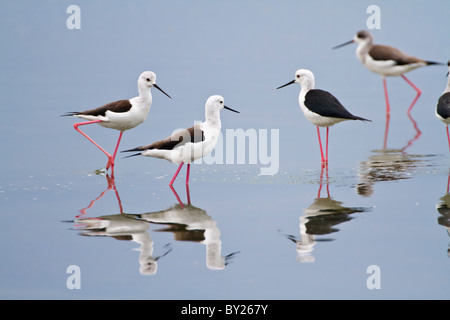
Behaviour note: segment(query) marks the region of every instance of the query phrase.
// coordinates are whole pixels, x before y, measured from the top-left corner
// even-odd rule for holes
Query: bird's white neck
[[[218,109],[207,109],[205,112],[205,122],[208,126],[216,128],[220,130],[221,129],[220,110]]]
[[[301,84],[300,82],[301,88],[300,95],[306,95],[306,94],[309,90],[314,89],[315,85],[315,81],[314,78],[303,78]]]
[[[450,92],[450,74],[448,77],[448,82],[446,87],[443,93],[447,93]]]
[[[359,43],[357,48],[356,51],[356,55],[359,60],[364,63],[367,55],[369,52],[369,51],[373,44],[373,40],[371,39],[367,39],[364,41]]]
[[[147,102],[145,103],[151,104],[152,100],[152,96],[149,88],[147,87],[142,86],[138,86],[139,99],[144,103]]]

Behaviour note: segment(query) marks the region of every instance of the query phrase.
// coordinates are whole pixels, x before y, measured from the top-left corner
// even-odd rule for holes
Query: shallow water
[[[197,1],[195,6],[179,2],[160,4],[139,1],[131,4],[81,2],[82,29],[68,31],[66,24],[68,3],[40,2],[5,3],[0,5],[8,15],[0,22],[2,39],[11,49],[0,53],[2,73],[2,114],[0,124],[2,157],[0,193],[2,255],[0,297],[4,299],[449,299],[449,156],[444,127],[434,116],[435,105],[446,84],[446,67],[435,66],[414,71],[407,76],[423,91],[409,118],[405,113],[415,93],[401,78],[388,78],[392,111],[387,131],[381,78],[364,69],[354,56],[355,46],[334,51],[329,48],[350,39],[366,23],[368,5],[337,7],[334,2],[307,4],[256,2],[222,4]],[[276,175],[261,175],[262,158],[254,162],[218,164],[192,164],[189,190],[184,186],[185,168],[171,190],[168,184],[177,166],[158,159],[118,156],[114,174],[96,171],[106,164],[105,156],[72,129],[73,119],[58,117],[66,111],[87,109],[113,100],[135,96],[137,75],[147,69],[157,72],[157,84],[173,97],[172,101],[153,89],[153,105],[146,123],[124,134],[120,150],[148,143],[203,119],[204,102],[210,94],[223,94],[226,104],[242,113],[222,112],[222,129],[279,130],[279,163]],[[378,41],[397,45],[406,51],[431,60],[448,61],[449,44],[441,42],[448,28],[447,10],[431,14],[429,1],[413,2],[401,18],[396,14],[403,2],[381,4],[382,28],[374,32]],[[321,168],[315,128],[302,116],[297,102],[298,86],[274,90],[291,79],[298,68],[310,68],[316,75],[317,87],[332,91],[353,113],[371,119],[371,123],[344,122],[330,129],[330,159],[327,171]],[[112,149],[119,133],[96,126],[85,130],[108,150]],[[68,289],[71,275],[70,266],[79,267],[81,289]],[[379,288],[370,289],[372,266],[376,266]],[[215,155],[217,160],[226,159],[226,138],[222,145]],[[415,37],[406,36],[413,20],[416,24]],[[435,3],[450,9],[446,1]]]

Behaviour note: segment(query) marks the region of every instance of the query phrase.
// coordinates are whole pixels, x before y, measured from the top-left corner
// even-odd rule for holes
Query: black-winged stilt
[[[111,166],[113,171],[115,157],[124,131],[134,128],[145,121],[149,112],[152,102],[152,96],[149,88],[155,87],[171,99],[171,97],[156,85],[156,74],[150,71],[145,71],[138,77],[138,88],[139,96],[126,100],[120,100],[106,104],[97,108],[80,112],[68,112],[62,116],[75,116],[89,121],[74,124],[74,128],[108,156],[108,161],[106,167],[107,171]],[[103,127],[115,129],[120,131],[119,137],[114,152],[112,156],[85,133],[78,128],[79,126],[96,123]]]
[[[220,110],[225,109],[238,113],[240,113],[224,105],[224,100],[222,96],[218,95],[213,95],[207,99],[205,106],[205,121],[197,124],[187,129],[179,131],[164,139],[148,145],[142,146],[120,152],[139,152],[128,157],[139,155],[158,158],[167,160],[175,164],[180,164],[168,186],[172,186],[176,178],[184,163],[188,164],[187,169],[186,184],[189,184],[190,163],[210,153],[214,149],[221,131]]]
[[[449,143],[449,149],[450,147],[450,138],[448,126],[450,123],[450,80],[449,73],[447,73],[447,77],[449,77],[446,88],[445,89],[443,93],[439,99],[438,102],[436,109],[436,117],[445,123],[446,127],[448,143]],[[448,62],[449,71],[450,73],[450,59]]]
[[[421,90],[410,81],[404,74],[417,68],[429,65],[436,65],[443,64],[439,62],[428,61],[411,56],[393,47],[385,45],[378,45],[373,43],[374,39],[371,33],[365,30],[361,30],[355,35],[353,39],[340,45],[334,47],[333,50],[355,42],[359,45],[356,50],[356,56],[364,65],[369,70],[382,76],[386,103],[386,110],[388,114],[390,110],[386,81],[386,76],[400,76],[416,91],[417,95],[408,109],[407,113],[409,114],[421,94]]]
[[[305,116],[311,123],[317,127],[317,131],[321,155],[321,160],[322,164],[328,163],[328,141],[329,127],[342,121],[349,120],[354,120],[371,121],[367,119],[353,115],[330,93],[324,90],[314,89],[315,81],[313,73],[309,70],[303,69],[298,69],[295,74],[295,79],[277,88],[279,89],[294,83],[300,83],[301,89],[299,96],[299,104]],[[319,127],[326,127],[326,155],[324,156],[320,135]]]

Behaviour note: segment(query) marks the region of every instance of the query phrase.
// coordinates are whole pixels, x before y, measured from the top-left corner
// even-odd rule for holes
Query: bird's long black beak
[[[224,109],[226,109],[236,113],[241,113],[238,111],[233,109],[226,106],[224,106]]]
[[[164,94],[168,97],[171,98],[168,94],[161,89],[158,85],[154,84],[153,86]]]
[[[295,80],[293,80],[275,89],[279,89],[285,87],[294,83],[295,83]]]
[[[354,40],[350,40],[350,41],[344,43],[336,46],[331,49],[334,49],[340,48],[344,46],[345,46],[354,42]]]

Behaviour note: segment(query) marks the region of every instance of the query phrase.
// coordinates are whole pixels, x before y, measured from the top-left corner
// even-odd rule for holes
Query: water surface
[[[407,75],[423,92],[409,118],[406,113],[415,93],[401,78],[388,78],[392,110],[387,134],[382,79],[366,70],[355,58],[354,46],[334,51],[330,48],[351,38],[356,31],[365,27],[369,2],[361,2],[358,6],[327,1],[307,3],[260,1],[213,3],[203,1],[162,3],[143,1],[123,2],[81,2],[81,30],[67,30],[66,23],[68,2],[25,2],[0,4],[5,15],[0,23],[2,40],[9,48],[0,52],[2,95],[0,184],[2,261],[0,268],[0,297],[4,299],[449,299],[449,155],[444,126],[434,116],[435,105],[446,84],[446,67],[437,66],[416,70]],[[107,164],[104,155],[72,129],[75,119],[58,117],[65,112],[91,108],[118,99],[136,96],[136,77],[146,69],[157,73],[157,82],[173,99],[153,90],[153,104],[147,122],[123,135],[121,150],[149,143],[203,119],[204,103],[210,94],[222,94],[228,106],[240,110],[240,114],[222,112],[222,129],[279,129],[279,171],[273,176],[260,175],[261,164],[193,164],[189,190],[184,186],[184,169],[172,189],[167,186],[177,166],[159,159],[118,157],[114,175],[96,172]],[[446,42],[448,4],[444,1],[398,2],[381,2],[382,29],[374,31],[376,41],[398,46],[407,52],[430,60],[447,61],[450,48]],[[292,79],[297,68],[309,68],[315,73],[317,86],[335,94],[348,109],[360,116],[371,119],[371,123],[345,122],[331,128],[328,171],[321,168],[315,128],[302,115],[297,102],[298,86],[274,90]],[[113,148],[119,133],[92,125],[85,131],[108,150]],[[76,264],[81,272],[81,289],[67,289],[68,267]],[[381,289],[368,289],[369,266],[379,266]]]

